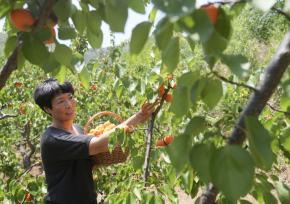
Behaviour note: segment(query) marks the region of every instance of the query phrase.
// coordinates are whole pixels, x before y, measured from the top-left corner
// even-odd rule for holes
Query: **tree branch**
[[[0,111],[0,120],[11,117],[17,117],[17,115],[7,114],[1,113]]]
[[[246,84],[235,82],[232,81],[224,77],[219,75],[217,72],[213,71],[212,72],[213,74],[220,79],[225,82],[228,83],[242,87],[244,87],[248,89],[253,91],[257,91],[257,89],[253,87]]]
[[[267,106],[274,111],[277,112],[285,114],[286,116],[290,116],[290,112],[284,111],[282,111],[276,108],[269,103],[267,103]]]
[[[7,62],[6,63],[2,69],[0,73],[0,91],[5,86],[6,82],[10,76],[12,72],[16,70],[17,68],[17,59],[18,53],[21,49],[23,45],[21,38],[22,35],[19,35],[19,37],[17,41],[17,45],[13,52],[12,53],[8,58]],[[55,2],[55,0],[46,0],[43,5],[41,12],[36,25],[33,27],[32,32],[35,32],[44,25],[45,25],[46,20],[49,16],[52,10],[53,5]]]
[[[279,14],[283,15],[289,22],[290,20],[290,16],[286,13],[280,9],[276,8],[277,7],[273,7],[270,9],[278,13]]]
[[[244,131],[245,127],[244,121],[245,117],[250,116],[257,116],[260,114],[278,85],[283,75],[290,63],[290,30],[288,30],[282,42],[275,55],[274,55],[265,71],[264,77],[263,78],[258,85],[257,91],[253,92],[245,108],[241,114],[228,141],[228,144],[233,145],[233,144],[242,145],[244,141],[246,136]],[[212,184],[207,190],[201,197],[199,203],[204,204],[212,204],[216,199],[218,192],[216,188]]]
[[[36,149],[34,144],[31,141],[29,135],[30,137],[30,126],[31,128],[30,122],[27,122],[24,126],[24,128],[21,134],[22,134],[23,139],[25,140],[25,144],[19,146],[21,147],[20,151],[23,157],[23,165],[25,169],[29,169],[31,165],[31,158],[34,153]],[[26,144],[27,144],[30,150],[31,151],[27,151]]]
[[[147,180],[149,175],[149,165],[151,152],[152,146],[152,142],[154,126],[154,122],[158,113],[163,105],[165,100],[165,98],[171,88],[168,86],[169,88],[166,89],[164,94],[161,99],[160,104],[152,114],[148,127],[146,137],[146,150],[144,163],[143,168],[143,176],[144,186],[148,185],[147,184]]]

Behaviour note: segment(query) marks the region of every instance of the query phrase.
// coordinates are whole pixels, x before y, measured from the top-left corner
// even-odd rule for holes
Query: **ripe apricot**
[[[162,96],[163,96],[165,92],[165,88],[163,83],[159,88],[158,91],[159,91],[159,95]]]
[[[172,103],[173,96],[172,98],[172,94],[167,94],[165,98],[165,101],[170,103],[171,101]]]
[[[56,33],[54,28],[52,27],[49,28],[51,36],[48,40],[45,40],[44,43],[46,44],[53,44],[54,42],[55,37]]]
[[[172,137],[174,136],[168,135],[164,137],[164,140],[167,145],[173,142],[174,138]]]
[[[16,82],[14,83],[15,87],[20,88],[23,84],[20,82]]]
[[[174,136],[168,135],[163,138],[157,141],[156,145],[157,147],[161,147],[166,146],[173,142],[174,138],[172,137]]]
[[[28,192],[26,192],[25,196],[25,200],[26,202],[30,202],[32,199],[32,197],[30,193]]]
[[[10,12],[10,18],[13,25],[19,30],[25,32],[30,32],[32,29],[32,27],[35,22],[35,20],[30,12],[30,11],[23,9],[15,9]]]
[[[218,14],[218,8],[216,7],[212,4],[209,4],[201,7],[207,14],[209,18],[213,25],[214,24],[215,24],[217,20]]]
[[[95,84],[92,84],[90,88],[92,89],[90,90],[96,90],[97,89]]]

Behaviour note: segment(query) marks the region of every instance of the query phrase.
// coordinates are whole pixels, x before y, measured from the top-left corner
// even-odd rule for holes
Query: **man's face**
[[[73,120],[75,116],[76,105],[76,101],[71,93],[63,93],[56,95],[52,100],[52,107],[50,110],[48,107],[47,112],[49,112],[51,114],[52,118],[53,118],[59,121],[66,121]]]

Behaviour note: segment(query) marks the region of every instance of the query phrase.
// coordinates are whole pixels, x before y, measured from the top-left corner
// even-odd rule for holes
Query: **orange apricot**
[[[26,202],[30,202],[32,199],[32,197],[30,193],[28,192],[26,192],[25,196],[25,200]]]
[[[166,146],[172,143],[174,139],[173,136],[169,135],[168,135],[163,138],[157,141],[156,145],[157,147],[161,147]]]
[[[169,103],[172,102],[173,97],[172,94],[167,94],[165,98],[165,101]]]
[[[217,20],[218,16],[218,8],[212,4],[209,4],[201,7],[207,14],[209,18],[213,25],[214,24],[215,24]]]
[[[14,83],[15,87],[20,88],[23,84],[20,82],[16,82]]]
[[[19,30],[25,32],[30,32],[32,29],[32,27],[35,22],[35,20],[30,12],[30,11],[23,9],[15,9],[11,11],[10,14],[11,23]]]

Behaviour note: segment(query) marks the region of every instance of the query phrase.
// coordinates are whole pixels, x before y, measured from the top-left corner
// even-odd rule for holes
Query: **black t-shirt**
[[[52,127],[48,127],[41,138],[41,154],[47,185],[48,192],[45,198],[45,202],[51,202],[61,204],[96,204],[96,196],[92,174],[92,163],[89,154],[89,143],[92,137],[85,135],[74,135],[64,130]],[[83,131],[79,127],[75,126],[80,133]]]

